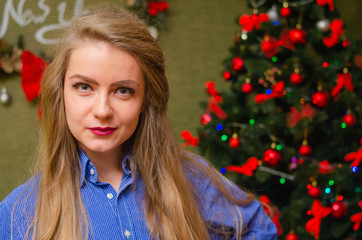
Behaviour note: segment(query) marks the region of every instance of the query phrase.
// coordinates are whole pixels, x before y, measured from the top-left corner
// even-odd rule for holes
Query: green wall
[[[233,36],[238,27],[235,23],[236,17],[243,13],[252,13],[246,6],[246,1],[234,0],[169,0],[170,6],[165,23],[165,27],[160,34],[160,43],[165,52],[167,75],[169,79],[171,91],[171,97],[169,107],[169,115],[176,137],[182,142],[179,136],[181,130],[187,129],[195,133],[199,123],[200,116],[204,110],[198,104],[207,98],[204,89],[204,83],[211,80],[216,82],[217,89],[224,89],[228,86],[223,81],[220,74],[222,70],[222,60],[228,56],[228,49],[232,44]],[[0,73],[0,88],[6,86],[13,99],[12,105],[6,106],[0,105],[0,200],[8,194],[13,188],[27,179],[31,173],[32,165],[34,160],[33,153],[37,146],[37,135],[39,124],[36,104],[27,102],[20,86],[20,75],[8,76]],[[51,5],[50,13],[44,24],[31,24],[21,27],[14,20],[10,19],[8,31],[4,37],[8,42],[15,43],[19,35],[23,35],[25,47],[37,54],[45,51],[46,47],[36,42],[33,34],[46,24],[53,24],[57,22],[58,16],[57,8],[60,3],[66,3],[66,13],[71,12],[76,1],[65,1],[45,0],[45,4]],[[347,23],[347,35],[354,39],[362,38],[358,15],[362,12],[362,2],[358,0],[336,0],[337,8],[341,11],[343,20]],[[26,0],[23,9],[31,9],[33,13],[38,15],[42,13],[37,6],[38,0]],[[2,19],[5,3],[12,2],[16,8],[20,0],[2,0],[0,4],[0,19]],[[93,4],[98,0],[84,0],[85,5]],[[53,36],[55,32],[45,34],[49,38]],[[123,4],[124,1],[114,0],[112,2]]]

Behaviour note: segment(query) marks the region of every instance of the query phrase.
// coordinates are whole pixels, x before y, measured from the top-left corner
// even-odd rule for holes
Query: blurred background
[[[200,116],[204,110],[199,104],[206,99],[204,83],[208,81],[215,81],[218,89],[222,90],[228,86],[223,80],[222,75],[223,66],[221,61],[228,56],[228,50],[232,44],[235,33],[240,28],[236,23],[241,14],[252,14],[246,2],[241,0],[183,0],[179,1],[170,0],[167,12],[164,16],[162,28],[159,32],[159,41],[165,53],[166,61],[166,70],[171,90],[171,97],[169,107],[169,115],[176,136],[181,144],[180,131],[186,129],[195,132],[200,123]],[[0,72],[0,88],[6,88],[8,96],[13,100],[8,105],[0,104],[0,202],[15,187],[23,182],[30,176],[34,158],[33,154],[37,147],[37,141],[39,128],[38,105],[36,101],[28,102],[21,87],[21,73],[9,74]],[[37,55],[42,55],[51,45],[40,43],[39,39],[52,39],[56,34],[56,30],[46,31],[42,38],[34,36],[47,29],[56,29],[58,23],[69,18],[63,16],[62,11],[67,16],[80,9],[97,2],[96,0],[59,1],[49,0],[44,1],[36,0],[19,1],[14,0],[3,0],[0,4],[0,38],[4,39],[9,45],[16,45],[22,35],[24,48]],[[362,11],[362,2],[358,0],[335,0],[336,6],[339,10],[346,25],[346,35],[353,40],[361,39],[362,35],[359,17]],[[132,1],[113,0],[112,3],[127,5]]]

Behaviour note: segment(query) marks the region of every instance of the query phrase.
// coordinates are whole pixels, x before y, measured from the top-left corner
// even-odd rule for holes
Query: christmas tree
[[[267,210],[276,224],[281,239],[362,239],[362,233],[360,225],[362,219],[361,172],[359,168],[362,156],[362,88],[361,57],[357,53],[361,44],[351,41],[345,33],[345,25],[333,3],[333,0],[300,0],[296,1],[264,0],[249,0],[250,14],[244,14],[238,17],[239,30],[234,38],[229,57],[224,62],[225,70],[222,77],[230,83],[230,89],[222,92],[216,90],[214,82],[206,82],[206,89],[209,98],[203,105],[206,111],[201,117],[201,124],[197,138],[187,131],[181,133],[186,145],[198,145],[201,155],[213,162],[225,176],[242,186],[253,191],[260,196],[261,201],[269,202],[273,207],[272,211]]]

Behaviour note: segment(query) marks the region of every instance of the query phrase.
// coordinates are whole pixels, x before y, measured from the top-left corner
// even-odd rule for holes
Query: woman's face
[[[113,153],[120,154],[122,144],[129,139],[136,129],[141,111],[143,107],[145,87],[143,75],[140,67],[138,63],[131,55],[104,42],[100,41],[90,41],[72,51],[66,72],[64,82],[64,98],[66,118],[69,129],[81,148],[88,154],[95,153]]]

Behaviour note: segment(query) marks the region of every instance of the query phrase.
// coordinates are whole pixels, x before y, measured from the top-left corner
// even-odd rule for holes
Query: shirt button
[[[108,199],[112,199],[113,198],[113,194],[112,193],[108,193],[107,196]]]
[[[93,175],[95,174],[95,172],[93,168],[90,169],[90,174]]]
[[[125,230],[124,234],[128,239],[130,237],[131,233],[127,230]]]

